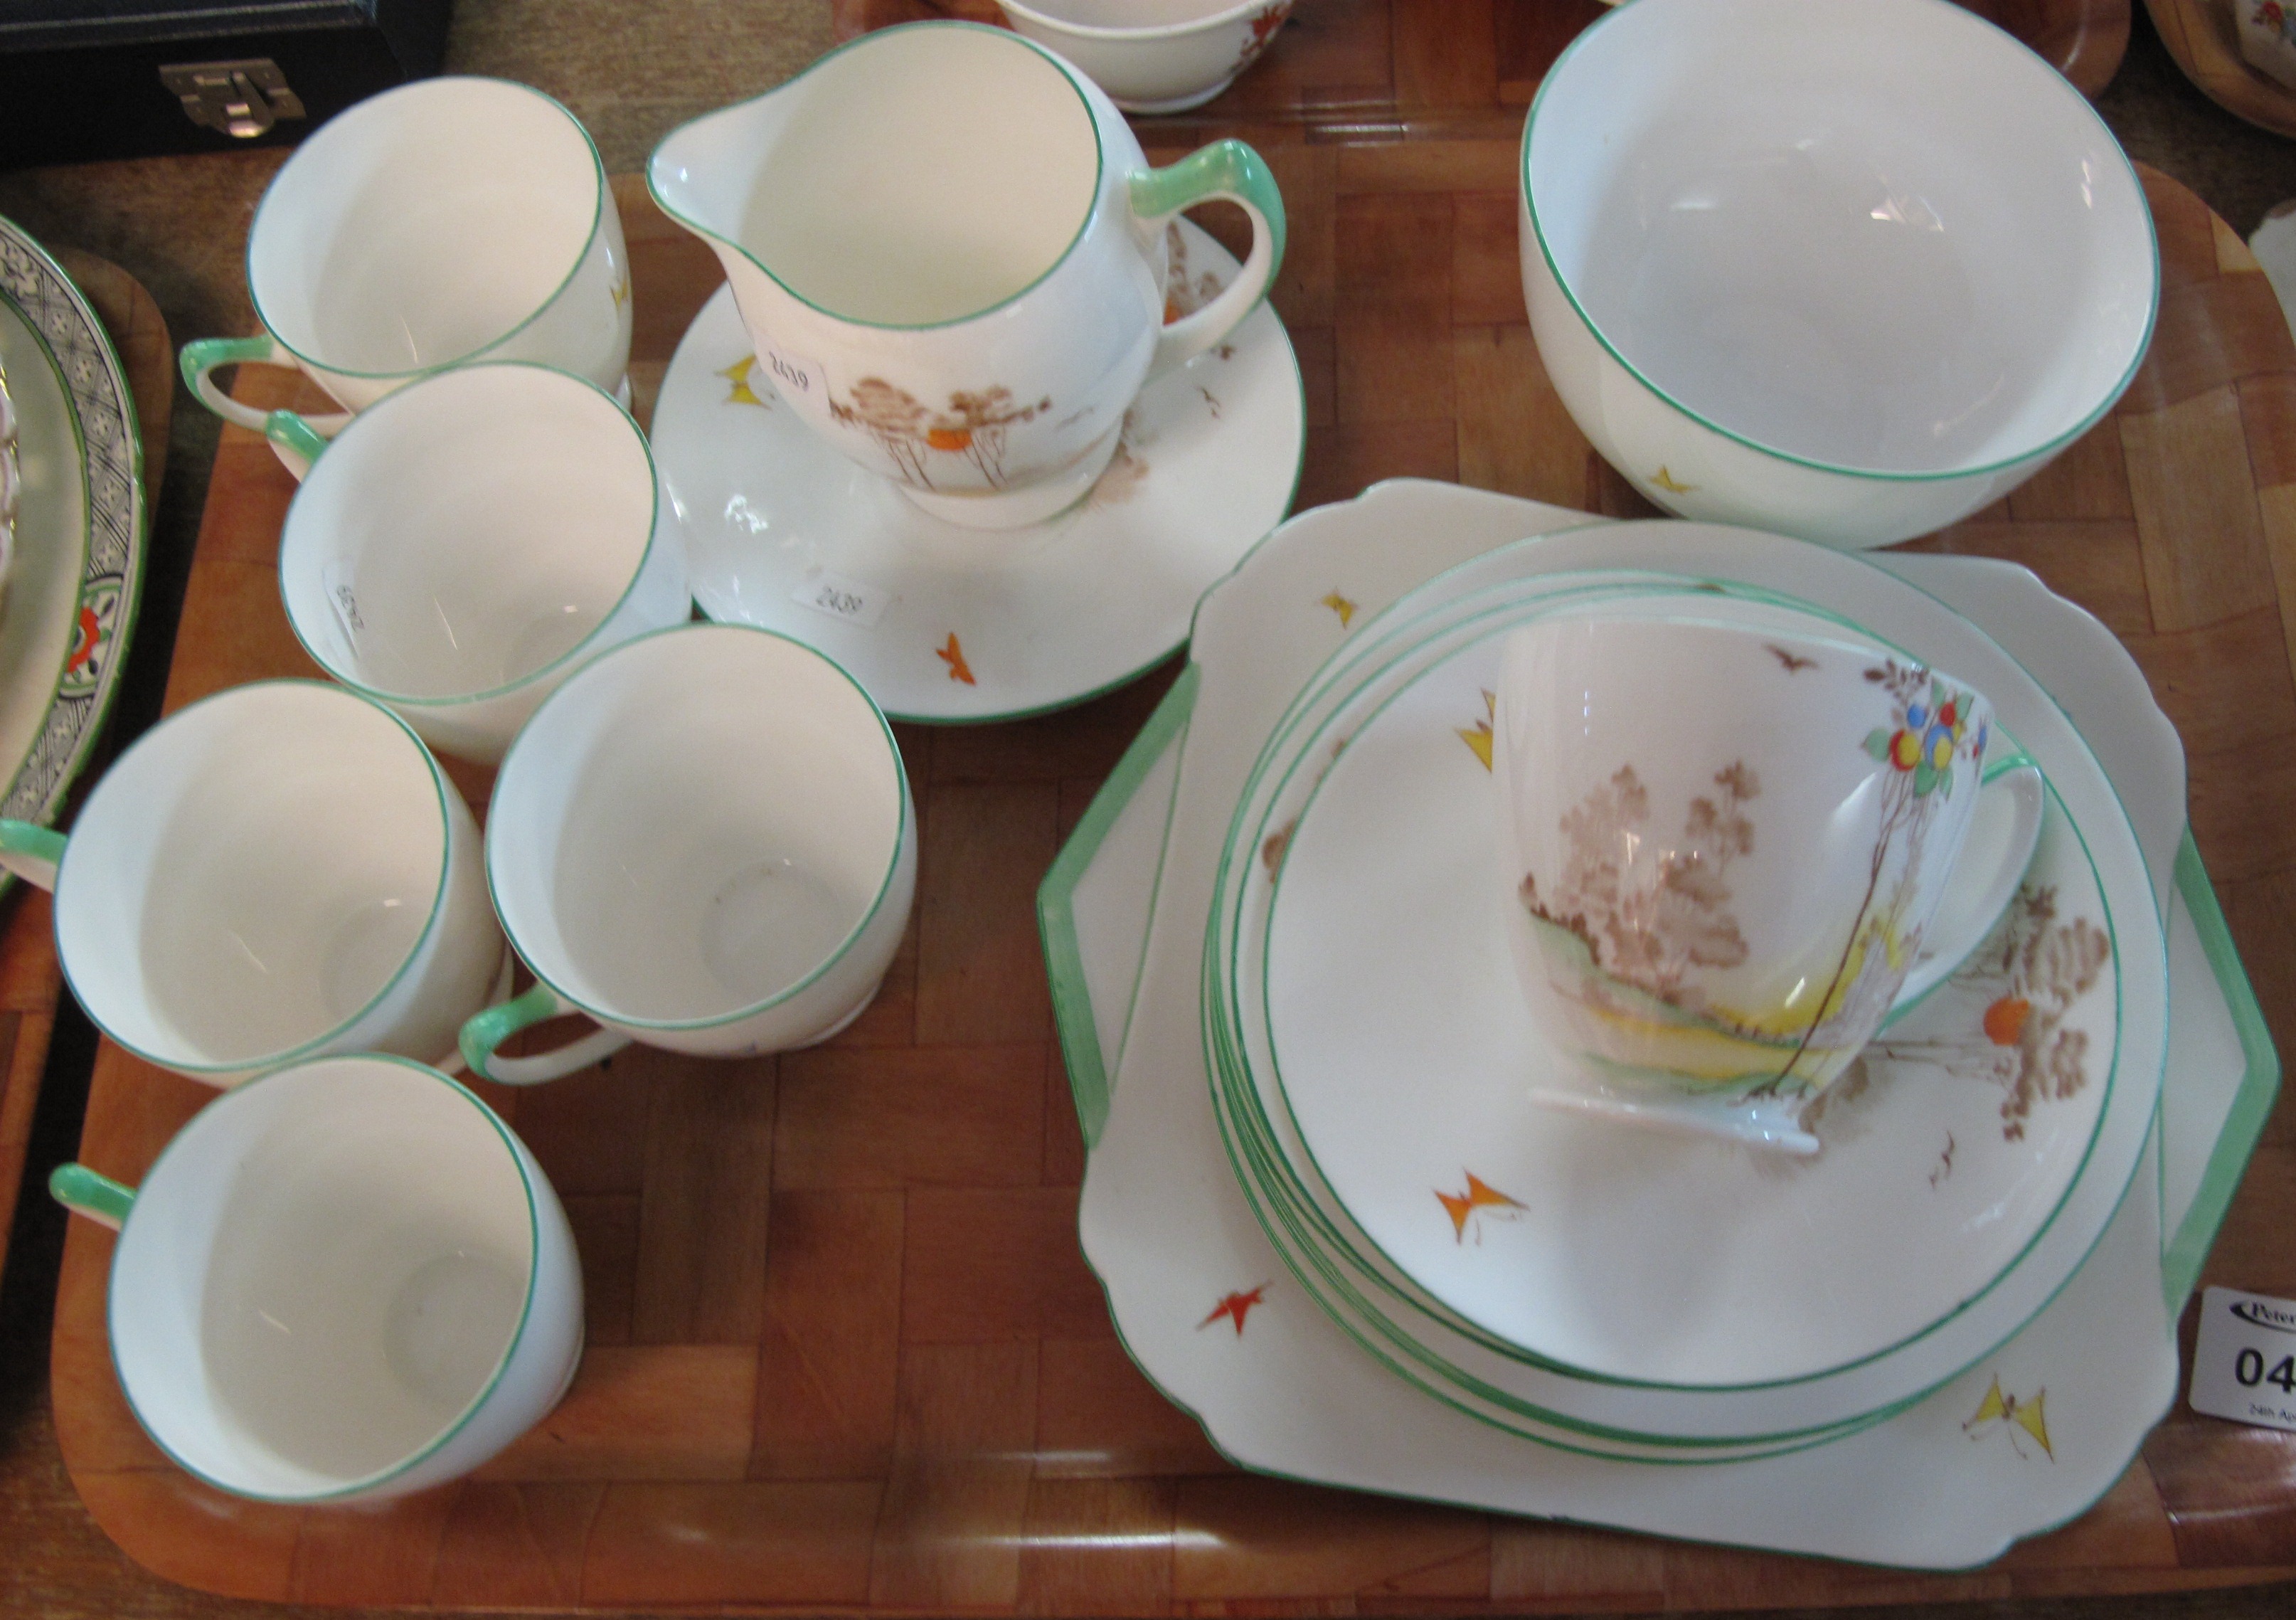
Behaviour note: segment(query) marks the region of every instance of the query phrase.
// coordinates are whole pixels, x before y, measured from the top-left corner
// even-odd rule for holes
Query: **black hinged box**
[[[450,0],[0,0],[0,170],[39,164],[292,144],[334,112],[366,95],[437,71],[443,58]]]

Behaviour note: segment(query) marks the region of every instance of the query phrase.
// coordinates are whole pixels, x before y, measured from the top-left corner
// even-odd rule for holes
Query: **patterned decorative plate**
[[[1185,641],[1197,598],[1283,517],[1297,485],[1304,447],[1304,396],[1291,342],[1273,308],[1262,303],[1223,344],[1146,387],[1128,413],[1118,456],[1086,499],[1046,522],[1002,533],[965,530],[924,514],[890,485],[834,452],[784,407],[756,358],[728,290],[718,292],[685,333],[665,376],[652,421],[652,443],[687,534],[693,593],[712,620],[756,624],[795,637],[840,662],[895,720],[960,723],[1011,719],[1078,702],[1141,674]],[[1210,235],[1182,221],[1175,236],[1171,303],[1185,312],[1234,275],[1235,262]]]
[[[96,742],[114,694],[142,587],[147,519],[135,410],[121,362],[91,308],[60,267],[20,227],[0,217],[0,369],[5,372],[16,430],[16,513],[5,596],[0,599],[0,767],[7,780],[0,816],[43,823],[52,821]]]

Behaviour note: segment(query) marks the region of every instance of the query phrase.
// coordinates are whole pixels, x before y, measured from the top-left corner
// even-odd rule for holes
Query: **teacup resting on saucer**
[[[1538,1097],[1543,1103],[1811,1154],[1819,1145],[1800,1117],[1893,1014],[1949,974],[1991,932],[2031,854],[2044,802],[2038,769],[2004,750],[1985,697],[1950,676],[1817,622],[1804,635],[1736,621],[1718,604],[1713,615],[1653,616],[1628,606],[1557,616],[1519,630],[1506,646],[1494,722],[1505,877],[1520,903],[1506,911],[1519,976],[1540,1030],[1572,1061]]]

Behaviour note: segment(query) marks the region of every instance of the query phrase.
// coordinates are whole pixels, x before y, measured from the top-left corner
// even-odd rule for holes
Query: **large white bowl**
[[[1263,53],[1292,9],[1293,0],[998,0],[1009,22],[1020,34],[1062,54],[1103,88],[1125,111],[1149,114],[1176,112],[1201,105],[1219,94]]]
[[[1521,259],[1530,320],[1545,366],[1581,431],[1647,498],[1681,516],[1755,525],[1847,548],[1886,545],[1931,530],[1988,505],[2029,477],[2109,411],[2143,360],[2158,301],[2159,262],[2149,212],[2132,167],[2101,119],[2066,80],[2012,37],[1947,0],[1633,0],[1585,31],[1549,72],[1527,119],[1521,169]]]

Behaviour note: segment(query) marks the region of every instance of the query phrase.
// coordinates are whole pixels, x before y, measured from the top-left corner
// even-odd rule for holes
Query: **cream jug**
[[[782,400],[842,455],[893,483],[927,512],[968,528],[1008,529],[1043,521],[1085,495],[1113,454],[1126,410],[1144,382],[1217,344],[1263,297],[1283,256],[1285,221],[1279,191],[1260,156],[1235,140],[1214,143],[1169,168],[1152,171],[1115,104],[1062,58],[1007,31],[962,23],[923,23],[871,33],[832,53],[781,88],[681,127],[652,156],[648,183],[664,211],[709,243],[724,264],[745,325]],[[1178,210],[1218,196],[1237,201],[1252,220],[1252,247],[1238,277],[1201,309],[1166,322],[1166,226]]]

